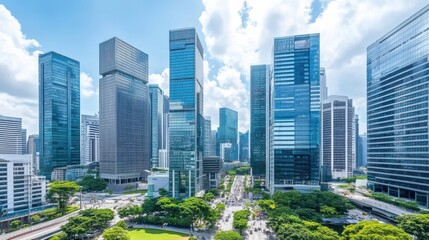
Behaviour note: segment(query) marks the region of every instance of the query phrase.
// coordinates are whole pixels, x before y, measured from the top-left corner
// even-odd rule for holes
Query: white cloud
[[[93,78],[88,74],[84,72],[81,72],[80,75],[80,92],[82,97],[84,98],[88,98],[93,96],[98,95],[99,91],[98,87],[95,87]]]
[[[271,63],[271,52],[274,37],[319,32],[321,36],[321,65],[327,69],[329,94],[346,95],[354,99],[357,111],[360,116],[361,132],[366,131],[366,47],[401,22],[426,5],[423,1],[415,0],[404,1],[400,0],[334,0],[322,2],[323,13],[317,17],[314,22],[310,24],[312,0],[268,1],[248,0],[247,4],[250,9],[247,21],[247,27],[243,28],[241,15],[244,0],[229,1],[215,0],[202,0],[205,8],[200,17],[202,28],[206,43],[209,61],[216,61],[220,63],[221,67],[215,75],[215,80],[211,80],[205,87],[217,92],[220,97],[223,90],[228,92],[223,100],[219,97],[209,98],[210,94],[206,94],[206,106],[229,105],[239,105],[238,110],[248,111],[248,99],[240,97],[244,90],[249,97],[248,91],[243,87],[249,84],[250,65]],[[241,130],[248,129],[248,116],[240,119],[239,125]],[[238,71],[242,81],[233,80],[237,75],[232,76],[233,70]],[[235,84],[235,91],[230,91],[230,84]],[[240,102],[234,102],[240,98]],[[233,83],[227,81],[237,81]]]
[[[169,68],[167,68],[163,70],[161,74],[150,74],[149,77],[149,83],[152,84],[157,84],[161,87],[160,88],[165,92],[163,93],[169,96]]]
[[[23,128],[27,128],[27,132],[30,134],[38,133],[38,117],[37,113],[38,81],[37,75],[38,71],[37,59],[40,52],[37,48],[41,46],[36,40],[27,38],[23,33],[19,22],[4,5],[0,5],[0,87],[0,114],[10,116],[19,117],[23,118]]]

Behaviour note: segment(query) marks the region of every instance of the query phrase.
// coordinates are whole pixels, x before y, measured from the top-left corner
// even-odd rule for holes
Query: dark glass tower
[[[167,135],[167,118],[167,114],[165,114],[166,110],[165,107],[168,106],[168,100],[164,94],[161,88],[156,84],[150,84],[149,87],[150,94],[151,114],[151,168],[159,167],[159,150],[167,149],[166,139]],[[164,102],[167,101],[167,104]]]
[[[138,49],[115,37],[99,44],[99,72],[102,77],[99,82],[100,88],[99,102],[100,108],[100,177],[111,183],[112,188],[119,189],[120,184],[132,183],[140,180],[146,177],[145,170],[149,170],[150,164],[150,105],[148,81],[148,55]]]
[[[63,167],[80,163],[80,67],[79,62],[54,52],[39,55],[39,126],[40,148],[40,174],[50,180],[53,168],[59,167]]]
[[[396,197],[409,198],[425,206],[429,206],[429,84],[429,4],[421,10],[392,30],[368,47],[367,56],[367,152],[368,185],[375,191],[383,192]]]
[[[238,160],[238,113],[231,109],[224,107],[219,109],[219,123],[217,141],[217,154],[221,155],[220,154],[220,145],[223,143],[231,143],[231,151],[229,157],[223,161],[229,162]]]
[[[251,66],[250,87],[250,153],[250,164],[253,176],[263,178],[266,176],[267,151],[266,137],[268,112],[269,108],[269,91],[269,83],[270,65],[257,65]]]
[[[203,111],[203,48],[194,27],[185,29],[171,30],[169,34],[170,56],[170,107],[169,124],[170,142],[169,146],[170,150],[169,187],[172,197],[179,198],[192,197],[203,189],[203,176],[202,159],[204,146],[203,129],[204,124]]]
[[[275,38],[273,53],[273,76],[272,109],[269,116],[272,120],[270,128],[270,173],[269,186],[271,191],[296,189],[302,191],[309,191],[313,189],[319,189],[320,112],[320,77],[319,34],[309,34],[286,37]]]

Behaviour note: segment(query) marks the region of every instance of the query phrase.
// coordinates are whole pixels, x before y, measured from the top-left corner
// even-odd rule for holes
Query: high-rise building
[[[224,143],[231,143],[231,153],[229,159],[224,159],[226,162],[238,160],[238,112],[228,108],[224,107],[219,109],[219,125],[217,139],[217,147]]]
[[[359,161],[358,157],[359,147],[359,118],[357,114],[355,114],[353,121],[354,122],[353,129],[354,132],[353,137],[353,152],[352,150],[353,158],[353,169],[357,168],[357,162]]]
[[[13,117],[4,116],[0,115],[0,154],[22,154],[22,119]]]
[[[99,115],[81,115],[81,136],[80,134],[81,142],[81,155],[80,164],[85,165],[94,162],[99,162],[100,158],[100,146]]]
[[[132,183],[143,179],[147,176],[146,172],[150,167],[150,102],[148,82],[148,55],[140,50],[116,37],[114,37],[104,42],[100,43],[99,50],[99,55],[100,65],[99,72],[102,77],[99,82],[100,88],[99,102],[100,106],[100,177],[106,180],[110,183],[109,187],[113,189],[117,189],[123,184]]]
[[[21,143],[22,145],[22,154],[26,154],[28,153],[27,150],[27,130],[25,129],[21,129],[21,133],[22,139]]]
[[[358,155],[357,168],[364,166],[366,166],[367,162],[367,134],[365,133],[361,135],[359,135],[358,142],[359,145],[358,150]]]
[[[218,156],[220,155],[216,153],[217,139],[217,130],[211,130],[211,141],[212,147],[211,145],[212,154],[210,155],[214,156]]]
[[[320,96],[321,102],[322,102],[328,98],[327,80],[326,72],[325,68],[321,67],[320,70]]]
[[[429,91],[429,50],[428,46],[429,32],[429,4],[400,24],[367,48],[367,123],[368,155],[367,159],[368,183],[371,189],[377,192],[384,192],[392,196],[412,199],[425,206],[429,206],[429,109],[428,105]]]
[[[270,137],[269,188],[272,193],[276,190],[296,189],[302,191],[309,191],[313,189],[319,189],[320,131],[320,65],[319,34],[301,35],[275,38],[273,53],[273,71],[272,94],[270,114]]]
[[[170,30],[169,34],[170,82],[170,109],[169,122],[170,142],[169,146],[170,150],[169,187],[172,197],[177,198],[191,197],[203,190],[203,172],[202,161],[204,145],[203,142],[203,126],[204,122],[203,111],[204,74],[203,73],[203,49],[196,31],[193,27],[184,29]]]
[[[250,83],[250,140],[249,144],[250,150],[250,164],[253,176],[260,178],[265,178],[266,174],[266,168],[268,156],[267,153],[267,120],[269,116],[269,107],[270,99],[269,101],[270,69],[270,65],[255,65],[251,66]]]
[[[351,177],[353,176],[353,169],[355,168],[353,164],[354,150],[354,115],[353,101],[345,96],[338,96],[332,95],[323,101],[321,117],[321,131],[322,135],[321,144],[321,159],[322,169],[326,167],[328,176],[322,176],[323,181],[334,179],[339,179]]]
[[[249,160],[249,131],[244,132],[246,133],[239,133],[239,158],[240,162],[248,162]]]
[[[162,90],[158,85],[154,84],[150,84],[149,87],[150,96],[151,104],[151,167],[159,167],[159,150],[163,149],[167,149],[167,123],[168,125],[167,119],[168,115],[164,113],[169,110],[164,107],[169,106],[164,102],[168,100]]]
[[[50,180],[52,170],[57,167],[63,167],[80,163],[80,65],[78,61],[72,59],[54,52],[47,52],[49,53],[39,55],[39,127],[40,149],[40,174]]]
[[[204,133],[203,131],[204,139],[204,149],[203,156],[214,156],[214,152],[212,148],[213,144],[212,145],[211,120],[210,116],[205,116],[204,119]]]
[[[31,167],[32,156],[30,154],[26,155],[20,154],[0,154],[0,177],[2,180],[2,184],[0,184],[0,208],[2,211],[2,217],[11,217],[11,218],[26,214],[30,208],[33,212],[37,206],[39,212],[41,206],[46,203],[46,178],[43,176],[37,176],[33,173],[33,169]]]
[[[39,168],[39,135],[37,134],[32,134],[34,135],[29,135],[27,144],[28,154],[31,154],[32,156],[32,165],[35,173],[38,174],[39,174],[40,169]]]

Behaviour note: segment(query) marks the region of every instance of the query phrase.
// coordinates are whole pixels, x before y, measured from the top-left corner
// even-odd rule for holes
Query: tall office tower
[[[81,144],[81,154],[80,165],[84,165],[95,162],[99,162],[100,158],[100,142],[99,119],[99,115],[81,115],[81,133],[80,138]]]
[[[203,157],[210,156],[214,156],[212,155],[213,151],[212,148],[213,144],[212,144],[211,125],[211,120],[210,116],[205,116],[204,119],[204,133],[203,131],[204,139],[204,148]]]
[[[78,61],[72,59],[54,52],[47,52],[49,53],[39,55],[39,127],[40,149],[40,174],[50,180],[52,169],[59,167],[63,167],[80,163],[80,65]]]
[[[240,162],[248,162],[249,160],[249,131],[244,132],[246,133],[239,133],[239,158]]]
[[[367,164],[367,134],[365,133],[361,135],[359,135],[358,142],[359,145],[358,150],[358,155],[359,155],[357,163],[357,168],[368,165]]]
[[[320,70],[320,96],[321,102],[322,102],[328,98],[327,80],[326,76],[326,72],[325,68],[321,67]]]
[[[38,157],[39,151],[39,135],[37,134],[32,134],[34,135],[29,135],[27,145],[28,154],[31,154],[32,156],[32,164],[34,171],[35,174],[39,174],[40,169],[39,168],[39,155]]]
[[[211,151],[212,151],[210,155],[213,156],[219,156],[219,154],[216,154],[217,138],[217,130],[211,130],[211,142],[212,146],[211,147]]]
[[[4,116],[0,115],[0,154],[22,154],[22,119],[13,117]]]
[[[219,148],[221,143],[231,143],[231,153],[229,159],[224,159],[226,162],[239,160],[238,159],[238,112],[228,108],[224,107],[219,109],[219,123],[217,139],[217,147]]]
[[[357,168],[357,164],[359,160],[358,158],[359,146],[359,142],[358,144],[359,138],[359,118],[357,114],[355,114],[354,119],[354,125],[353,144],[353,167],[354,169]]]
[[[345,96],[337,96],[330,96],[325,100],[323,101],[321,117],[321,130],[322,134],[321,145],[321,159],[322,169],[326,168],[327,176],[322,177],[323,181],[330,181],[330,179],[339,179],[352,177],[354,167],[353,163],[354,135],[354,112],[353,101]]]
[[[22,141],[21,139],[22,149],[22,154],[27,154],[27,130],[25,129],[21,129],[21,133]]]
[[[319,34],[310,34],[285,37],[274,38],[273,61],[273,76],[272,94],[270,116],[271,120],[270,133],[270,172],[269,187],[272,194],[276,190],[283,190],[296,189],[302,191],[308,191],[314,189],[319,189],[320,119],[320,71]]]
[[[114,37],[104,42],[100,43],[99,50],[99,71],[102,76],[99,83],[100,87],[100,177],[108,181],[112,189],[118,189],[123,184],[132,183],[140,180],[146,177],[146,172],[150,167],[150,103],[148,81],[148,55],[136,48],[118,38]]]
[[[162,149],[167,149],[166,139],[167,133],[166,134],[167,128],[167,122],[165,118],[169,115],[165,115],[165,108],[166,106],[165,101],[168,101],[164,94],[162,90],[158,85],[154,84],[150,84],[149,87],[150,96],[151,104],[151,167],[159,167],[159,151]]]
[[[203,149],[203,126],[204,122],[203,113],[203,94],[204,90],[203,69],[203,49],[195,29],[193,27],[184,29],[170,30],[169,34],[170,68],[170,111],[169,120],[170,142],[169,146],[170,150],[169,187],[172,197],[177,198],[191,197],[203,190],[203,169],[202,165]]]
[[[268,157],[267,152],[267,120],[269,116],[269,102],[270,66],[268,65],[251,65],[250,84],[250,143],[250,165],[252,169],[253,177],[265,179],[266,173],[266,166]]]
[[[372,44],[367,49],[367,105],[368,169],[368,183],[371,189],[377,192],[385,192],[392,196],[412,199],[425,206],[429,207],[429,145],[428,141],[429,135],[429,114],[428,110],[429,86],[429,50],[428,46],[429,32],[429,4]]]
[[[168,154],[169,144],[169,103],[170,101],[168,96],[167,95],[163,95],[164,98],[163,105],[164,103],[163,112],[164,110],[163,115],[163,138],[162,136],[163,141],[162,145],[165,151],[166,150]]]

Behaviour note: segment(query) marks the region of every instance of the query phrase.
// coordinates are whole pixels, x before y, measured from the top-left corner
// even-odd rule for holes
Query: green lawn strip
[[[163,230],[155,229],[150,229],[140,228],[142,229],[137,229],[127,230],[130,236],[130,240],[154,240],[152,239],[161,240],[177,240],[183,237],[186,237],[190,235],[182,233],[176,232]]]

